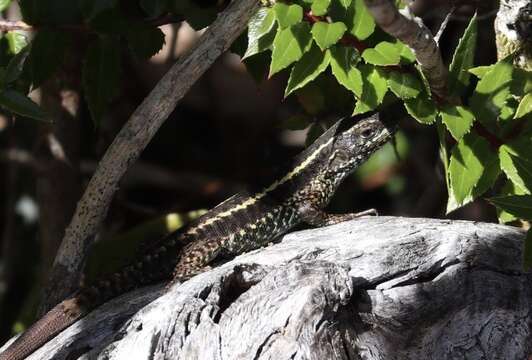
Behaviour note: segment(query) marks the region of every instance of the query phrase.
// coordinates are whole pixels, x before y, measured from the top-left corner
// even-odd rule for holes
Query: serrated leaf
[[[8,43],[8,48],[10,53],[13,54],[18,54],[22,49],[26,47],[28,43],[27,39],[25,35],[17,31],[9,31],[5,36],[6,39]]]
[[[477,38],[477,17],[475,13],[458,44],[453,56],[452,62],[450,66],[448,87],[449,93],[458,96],[462,94],[469,84],[470,80],[470,74],[468,71],[473,65],[475,51]]]
[[[332,23],[320,22],[316,22],[312,27],[311,31],[314,39],[319,47],[323,50],[327,49],[338,42],[346,31],[346,26],[342,23],[338,22]]]
[[[109,103],[117,93],[118,89],[120,69],[120,47],[118,43],[110,39],[102,38],[92,44],[87,51],[84,63],[82,77],[84,93],[90,110],[93,122],[98,125]]]
[[[279,2],[278,2],[272,7],[279,25],[280,29],[284,29],[292,26],[297,24],[301,22],[303,15],[303,11],[302,7],[296,4],[289,5]]]
[[[531,154],[532,147],[529,143],[527,147],[524,141],[523,141],[502,145],[499,150],[500,165],[506,175],[519,190],[524,194],[532,194],[532,152]]]
[[[416,61],[416,59],[415,55],[411,49],[403,43],[397,40],[396,45],[399,51],[399,54],[401,59],[401,63],[408,64],[412,63]]]
[[[23,70],[24,65],[29,54],[29,48],[27,47],[21,51],[17,54],[11,58],[6,68],[3,80],[4,84],[8,84],[18,79],[21,74]]]
[[[308,83],[313,80],[328,67],[330,60],[330,51],[327,50],[323,53],[317,46],[313,46],[310,51],[305,54],[292,69],[285,92],[285,97],[287,97],[291,92],[304,86]]]
[[[456,141],[460,141],[464,135],[469,132],[473,123],[475,119],[473,114],[467,109],[461,106],[457,106],[445,105],[440,112],[443,122],[451,134]]]
[[[354,7],[354,16],[351,29],[349,29],[350,33],[360,40],[364,40],[370,36],[374,32],[375,26],[375,22],[373,16],[369,12],[363,0],[352,0],[355,2],[350,5]]]
[[[492,65],[484,66],[480,66],[472,68],[469,69],[468,72],[474,75],[478,78],[480,79],[496,65],[494,64]]]
[[[331,66],[333,75],[334,75],[339,83],[346,88],[351,91],[358,97],[362,96],[363,84],[362,76],[360,72],[356,67],[359,56],[358,52],[353,48],[341,46],[335,46],[330,49],[331,53]]]
[[[407,111],[411,116],[419,122],[423,124],[431,124],[435,121],[437,113],[436,108],[433,102],[429,99],[427,94],[424,91],[421,95],[414,98],[405,100],[404,104]]]
[[[275,21],[275,14],[271,8],[260,8],[256,14],[251,19],[248,25],[248,46],[243,58],[244,59],[259,53],[271,47],[272,44],[275,37],[275,31],[274,27]]]
[[[321,16],[326,14],[331,1],[332,0],[314,0],[311,6],[312,14],[317,16]]]
[[[531,112],[532,112],[532,93],[527,93],[521,100],[519,104],[514,116],[515,119],[523,117]]]
[[[300,23],[291,27],[278,31],[273,44],[272,59],[270,67],[269,77],[288,66],[302,57],[304,53],[308,51],[312,44],[312,37],[309,25],[305,23]]]
[[[382,76],[378,69],[371,65],[365,64],[360,67],[363,81],[363,90],[362,95],[357,102],[354,110],[353,115],[364,113],[373,110],[382,103],[383,100],[388,88],[386,78]]]
[[[493,197],[489,199],[490,202],[499,208],[519,218],[527,220],[532,220],[532,195],[513,195],[509,196],[505,196]]]
[[[12,0],[0,0],[0,11],[3,11],[10,5],[11,1]]]
[[[479,180],[472,190],[461,203],[457,202],[454,196],[454,193],[452,189],[452,184],[450,187],[449,196],[446,213],[448,214],[453,211],[473,201],[484,193],[489,189],[493,187],[501,172],[498,157],[493,154],[485,160],[485,168]]]
[[[468,195],[472,194],[472,191],[479,181],[485,169],[485,166],[493,156],[486,140],[473,134],[467,134],[462,139],[455,147],[452,152],[449,167],[449,172],[451,187],[455,198],[459,206],[463,204]]]
[[[33,88],[37,88],[55,72],[62,64],[62,60],[65,56],[65,52],[69,43],[69,34],[64,31],[59,31],[44,29],[37,33],[32,42],[29,57],[25,65],[30,75]]]
[[[511,181],[507,180],[500,190],[499,195],[526,195],[522,191],[515,186]],[[511,222],[517,220],[517,217],[501,209],[497,208],[497,213],[498,219],[500,223],[506,223]]]
[[[118,0],[80,0],[80,8],[84,18],[87,20],[93,19],[94,17],[102,12],[116,7]],[[157,1],[155,0],[149,0],[152,1]]]
[[[143,59],[148,59],[156,54],[161,50],[165,43],[165,36],[161,29],[155,27],[151,28],[147,27],[132,27],[127,31],[126,36],[129,48],[133,53],[136,56]]]
[[[139,4],[146,14],[151,17],[158,17],[164,14],[164,13],[168,11],[168,1],[166,0],[140,0]]]
[[[369,48],[365,50],[362,54],[362,56],[366,62],[370,64],[382,66],[395,65],[399,64],[400,56],[398,48],[392,43],[383,41],[378,44],[373,48]]]
[[[419,95],[422,85],[420,82],[413,74],[404,72],[392,71],[388,77],[388,85],[389,87],[395,95],[404,100],[413,98]]]
[[[6,89],[0,93],[0,106],[16,114],[26,117],[42,121],[50,122],[43,110],[34,102],[30,98],[23,94],[15,90],[11,89]]]
[[[510,94],[510,84],[512,80],[512,74],[513,68],[508,58],[500,61],[490,70],[486,73],[478,83],[474,92],[470,100],[470,105],[477,119],[485,126],[492,131],[496,129],[495,122],[501,110]]]

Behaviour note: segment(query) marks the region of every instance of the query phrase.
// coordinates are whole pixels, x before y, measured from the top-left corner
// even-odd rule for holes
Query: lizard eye
[[[371,131],[370,129],[366,129],[362,131],[360,135],[363,137],[361,138],[366,138],[370,137],[372,132]]]

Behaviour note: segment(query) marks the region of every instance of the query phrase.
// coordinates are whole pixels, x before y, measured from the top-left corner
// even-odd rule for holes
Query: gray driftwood
[[[525,360],[532,352],[532,275],[521,271],[521,251],[524,233],[516,229],[494,224],[426,219],[378,217],[361,219],[329,227],[298,232],[285,236],[282,242],[238,257],[164,293],[162,285],[141,289],[111,301],[63,332],[28,359],[251,359],[506,359]]]

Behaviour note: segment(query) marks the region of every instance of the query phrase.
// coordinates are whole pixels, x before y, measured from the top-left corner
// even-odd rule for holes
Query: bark
[[[28,359],[359,359],[508,359],[525,360],[532,352],[531,322],[532,294],[532,275],[522,272],[521,256],[524,234],[521,230],[501,225],[460,221],[408,218],[379,217],[361,219],[329,227],[298,232],[285,236],[281,243],[245,254],[164,292],[162,285],[141,289],[109,302],[56,337]]]

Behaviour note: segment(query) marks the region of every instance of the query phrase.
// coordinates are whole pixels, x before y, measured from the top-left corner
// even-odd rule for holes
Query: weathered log
[[[521,253],[524,233],[517,229],[501,225],[460,221],[408,218],[376,217],[364,218],[328,227],[297,232],[285,236],[280,243],[245,254],[164,292],[163,285],[140,289],[109,302],[63,332],[28,359],[325,359],[525,359],[532,353],[532,275],[522,272]]]

